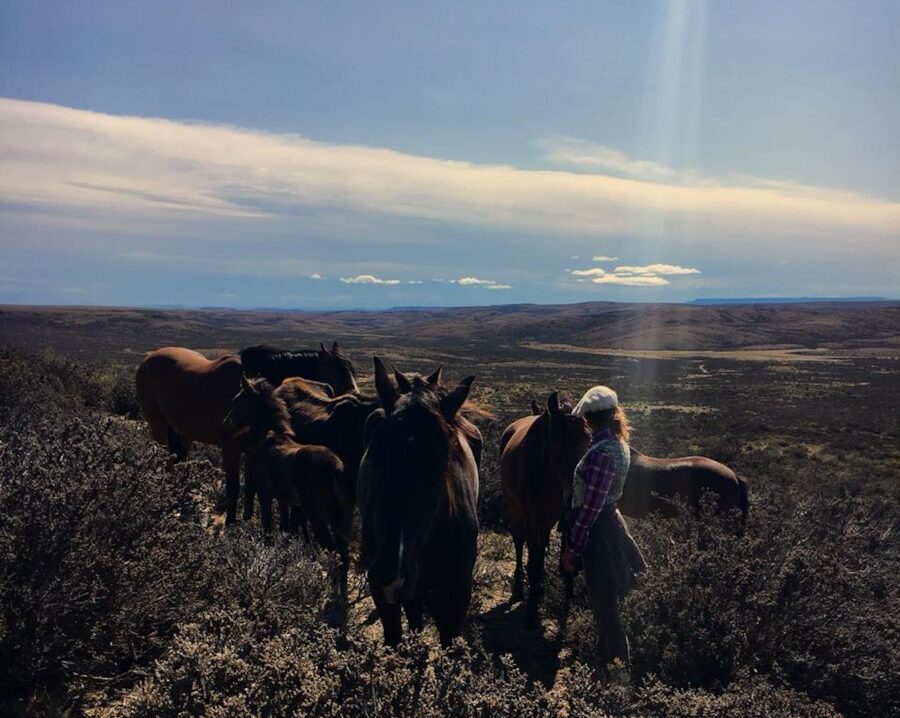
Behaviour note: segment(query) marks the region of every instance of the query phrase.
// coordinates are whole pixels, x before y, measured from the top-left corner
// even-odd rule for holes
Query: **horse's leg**
[[[449,646],[455,638],[461,635],[466,614],[471,601],[472,584],[471,575],[456,577],[456,581],[448,582],[441,596],[437,599],[435,609],[435,620],[439,632],[441,645],[445,647]]]
[[[398,645],[402,637],[401,608],[400,603],[387,603],[380,589],[370,585],[371,593],[383,628],[384,638],[386,645],[393,647]]]
[[[233,524],[236,520],[240,473],[240,450],[230,444],[226,444],[222,449],[223,468],[226,476],[226,524]]]
[[[416,596],[403,603],[403,607],[406,614],[409,628],[411,632],[418,632],[422,630],[424,623],[424,608],[420,597]]]
[[[292,535],[297,535],[302,532],[303,539],[306,545],[310,545],[310,539],[307,518],[302,506],[292,507],[290,519],[291,524],[290,529]]]
[[[291,530],[291,513],[292,507],[279,499],[277,501],[279,510],[280,524],[280,530],[285,533],[289,533]]]
[[[272,526],[272,497],[268,490],[264,484],[259,487],[259,496],[261,520],[264,536],[267,542],[271,540]]]
[[[527,571],[529,583],[529,589],[526,610],[526,621],[528,627],[538,627],[540,623],[539,614],[539,608],[544,596],[544,564],[548,537],[536,537],[528,541],[528,556]]]
[[[513,538],[515,548],[516,562],[513,581],[512,601],[520,600],[524,595],[524,574],[523,559],[524,537],[521,535],[514,535]]]
[[[171,425],[167,425],[167,442],[169,451],[176,456],[176,461],[180,462],[186,460],[191,446],[191,442],[181,435],[177,433]]]
[[[256,493],[256,489],[255,478],[253,473],[254,455],[250,453],[246,453],[244,460],[244,493],[243,520],[248,521],[252,518],[254,510],[254,504]]]

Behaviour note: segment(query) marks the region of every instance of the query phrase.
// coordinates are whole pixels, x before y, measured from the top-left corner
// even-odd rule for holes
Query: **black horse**
[[[409,391],[400,394],[378,357],[374,358],[376,387],[385,415],[368,423],[371,440],[359,470],[358,496],[362,521],[362,560],[367,569],[370,588],[383,627],[385,643],[394,647],[402,636],[401,605],[405,613],[411,630],[419,630],[423,624],[423,612],[426,607],[435,620],[443,646],[459,635],[470,603],[478,530],[477,514],[478,471],[461,418],[474,376],[466,378],[452,391],[419,377],[406,378]]]
[[[351,361],[341,353],[338,343],[334,342],[330,350],[320,343],[319,350],[284,350],[262,344],[242,349],[239,353],[244,374],[249,378],[263,377],[276,387],[289,377],[302,377],[330,385],[337,395],[358,391],[355,371]]]

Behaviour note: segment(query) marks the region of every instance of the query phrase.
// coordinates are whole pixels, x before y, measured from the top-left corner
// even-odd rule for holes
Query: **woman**
[[[630,463],[630,451],[628,446],[629,428],[625,414],[619,406],[616,392],[605,386],[599,385],[587,390],[572,412],[586,421],[592,433],[590,447],[576,467],[560,562],[562,572],[572,574],[578,570],[579,560],[583,567],[597,633],[599,670],[606,673],[617,658],[630,671],[629,647],[620,615],[620,602],[635,584],[636,577],[647,568],[643,558],[615,504],[622,494]]]

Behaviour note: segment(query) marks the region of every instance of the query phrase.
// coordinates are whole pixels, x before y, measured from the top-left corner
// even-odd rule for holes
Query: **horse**
[[[621,512],[629,517],[640,518],[655,512],[665,517],[673,517],[679,515],[680,509],[674,498],[682,498],[699,513],[701,498],[707,491],[718,495],[717,506],[721,512],[738,507],[745,522],[749,511],[748,485],[745,479],[736,475],[729,467],[708,457],[692,456],[673,458],[656,458],[645,455],[631,448],[631,461],[622,496],[617,504]]]
[[[561,519],[570,492],[574,467],[589,445],[590,435],[583,420],[570,414],[560,405],[558,392],[549,395],[546,407],[540,414],[522,417],[509,425],[501,437],[501,485],[507,505],[509,527],[514,541],[516,556],[512,600],[523,597],[523,547],[528,546],[527,572],[529,587],[526,609],[527,626],[533,627],[539,624],[539,606],[544,594],[544,561],[552,529]],[[566,594],[570,595],[572,591],[571,579],[567,579]]]
[[[351,361],[343,355],[337,342],[334,342],[330,351],[321,342],[318,350],[284,350],[262,344],[242,349],[239,353],[244,372],[250,378],[263,376],[276,387],[289,377],[301,377],[318,381],[331,386],[337,395],[359,392],[354,368]]]
[[[149,353],[138,367],[136,374],[136,390],[143,414],[149,425],[152,438],[164,446],[180,461],[186,460],[193,441],[220,446],[222,451],[222,463],[226,478],[226,523],[235,521],[241,455],[244,449],[240,439],[228,435],[223,429],[222,422],[229,409],[232,398],[240,388],[242,369],[240,359],[235,355],[228,355],[212,360],[193,350],[177,347],[165,347]]]
[[[473,573],[477,550],[478,522],[476,510],[478,491],[478,470],[471,447],[459,420],[475,377],[466,377],[452,391],[419,377],[408,378],[410,391],[402,394],[389,377],[382,362],[376,357],[374,361],[376,387],[385,415],[370,423],[371,439],[360,466],[358,492],[362,525],[361,553],[376,609],[382,623],[385,643],[395,647],[402,637],[401,608],[406,614],[410,630],[420,630],[423,625],[423,611],[427,607],[435,622],[444,647],[460,634],[471,599]]]
[[[287,405],[293,432],[300,443],[325,446],[339,457],[343,463],[342,488],[351,505],[355,504],[357,472],[365,449],[365,426],[367,417],[381,406],[378,398],[357,394],[347,394],[335,397],[329,396],[318,383],[295,377],[287,379],[278,386],[274,393]],[[255,491],[253,479],[245,481],[244,508],[245,520],[252,516]],[[295,517],[288,521],[287,513],[282,513],[281,525],[284,530],[295,531],[303,525],[302,514],[293,511]]]
[[[353,506],[343,489],[342,475],[344,470],[343,462],[330,450],[322,446],[298,443],[292,428],[287,406],[272,385],[264,377],[252,380],[242,377],[241,390],[234,398],[222,425],[230,435],[248,434],[253,456],[253,470],[260,501],[263,531],[269,537],[272,526],[272,498],[277,499],[283,517],[288,507],[297,508],[309,522],[316,540],[322,548],[337,552],[340,558],[339,597],[345,600],[347,596],[347,578],[349,563],[349,546],[353,512]]]
[[[151,437],[164,446],[180,461],[186,459],[193,441],[221,446],[223,467],[226,477],[226,524],[235,522],[239,486],[240,460],[243,449],[238,440],[223,434],[222,423],[233,398],[241,388],[241,375],[244,368],[239,356],[231,354],[212,360],[193,350],[177,347],[165,347],[148,353],[137,369],[135,380],[139,403],[150,428]],[[355,376],[348,360],[339,355],[336,343],[330,353],[322,346],[319,352],[298,352],[319,357],[312,363],[305,360],[290,364],[293,371],[309,371],[311,380],[335,382],[340,387],[347,386],[350,380],[355,386]],[[248,519],[253,511],[244,505],[244,518]],[[257,371],[266,370],[266,363],[256,366]],[[276,362],[280,372],[286,364]]]

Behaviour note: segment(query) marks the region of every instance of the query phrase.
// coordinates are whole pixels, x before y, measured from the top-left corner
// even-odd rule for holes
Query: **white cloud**
[[[676,275],[701,274],[700,270],[693,268],[683,267],[675,265],[660,263],[638,266],[630,266],[626,265],[616,267],[614,271],[617,274],[656,275]]]
[[[602,276],[608,274],[607,270],[600,268],[589,268],[591,269],[577,270],[571,270],[571,273],[576,276]]]
[[[627,286],[665,286],[671,283],[663,275],[680,275],[701,274],[699,269],[661,263],[655,263],[646,265],[634,266],[625,265],[617,267],[611,272],[599,267],[579,270],[571,270],[571,274],[576,277],[576,282],[584,282],[584,277],[591,277],[591,281],[596,284],[611,284]]]
[[[308,273],[308,278],[316,280],[320,280],[324,278],[323,277],[319,272],[313,272],[309,274]]]
[[[670,284],[668,280],[660,276],[648,275],[626,275],[608,274],[608,275],[593,277],[592,282],[596,284],[612,284],[630,286],[662,286]]]
[[[405,283],[415,285],[424,284],[423,280],[409,280]]]
[[[451,279],[450,282],[458,284],[462,286],[480,286],[489,289],[510,289],[513,287],[507,284],[503,284],[493,280],[482,279],[470,276],[466,276],[458,279]]]
[[[593,261],[600,262],[611,262],[616,261],[620,258],[611,256],[599,255],[593,256]]]
[[[297,135],[274,134],[206,123],[113,115],[27,101],[0,98],[0,202],[31,222],[89,222],[96,228],[142,228],[159,234],[162,221],[171,223],[168,232],[179,233],[185,222],[214,219],[256,221],[289,216],[302,207],[429,219],[518,230],[529,236],[551,232],[642,237],[688,228],[694,242],[746,242],[748,235],[758,242],[783,243],[785,237],[821,251],[823,239],[841,248],[851,235],[857,249],[867,240],[893,249],[900,225],[900,202],[780,181],[749,178],[685,180],[656,163],[631,160],[616,151],[589,154],[579,143],[566,145],[577,161],[611,174],[521,169],[510,166],[444,160],[373,147],[319,143]]]
[[[363,284],[386,285],[398,285],[402,282],[397,279],[383,279],[370,274],[363,274],[350,277],[341,277],[339,278],[342,283],[349,284]]]

